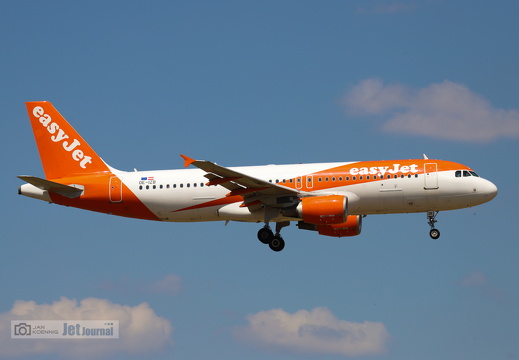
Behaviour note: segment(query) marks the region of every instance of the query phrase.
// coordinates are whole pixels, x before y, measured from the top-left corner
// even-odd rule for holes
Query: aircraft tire
[[[440,236],[440,231],[436,229],[431,229],[431,230],[429,234],[431,238],[435,240],[439,238]]]
[[[261,242],[264,244],[269,244],[272,240],[274,237],[274,235],[271,229],[267,228],[264,227],[259,230],[257,236],[260,242]]]
[[[276,237],[273,237],[269,244],[270,249],[276,252],[278,252],[284,249],[285,245],[285,243],[282,237],[278,236],[274,236]]]

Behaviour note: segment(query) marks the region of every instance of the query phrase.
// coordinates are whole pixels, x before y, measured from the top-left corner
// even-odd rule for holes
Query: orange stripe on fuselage
[[[51,192],[50,195],[53,202],[58,204],[73,207],[120,216],[150,220],[160,220],[154,213],[150,211],[124,183],[121,184],[122,188],[122,202],[110,202],[109,191],[110,178],[114,174],[110,173],[108,174],[94,174],[74,177],[62,178],[57,182],[68,185],[75,184],[84,186],[84,192],[80,197],[72,199]]]
[[[410,160],[370,161],[357,162],[348,164],[301,176],[297,178],[285,179],[277,184],[294,189],[296,188],[296,182],[298,178],[302,179],[302,185],[299,190],[311,192],[339,187],[386,180],[389,174],[390,179],[395,179],[395,175],[399,178],[403,175],[417,175],[424,174],[425,170],[425,164],[437,164],[437,172],[456,170],[471,170],[467,166],[454,162],[439,160],[434,160],[412,159]],[[239,195],[234,195],[172,211],[175,212],[206,208],[214,206],[222,206],[241,201],[243,201],[243,197]],[[307,180],[311,176],[313,185],[309,186]],[[242,189],[251,192],[259,190],[257,189]]]
[[[420,175],[425,172],[425,164],[437,164],[437,171],[462,170],[466,169],[470,170],[467,166],[454,162],[441,160],[421,159],[412,159],[408,160],[368,161],[357,162],[332,168],[290,179],[285,179],[278,184],[291,188],[295,190],[298,179],[302,181],[297,189],[310,192],[345,186],[360,184],[385,180],[390,176],[390,179],[399,178],[403,175],[408,176]]]
[[[369,161],[352,163],[301,176],[297,178],[287,179],[277,184],[292,188],[296,188],[296,182],[298,178],[302,178],[302,185],[300,190],[310,192],[345,186],[354,185],[378,181],[387,180],[390,175],[390,179],[399,178],[403,175],[419,175],[425,173],[425,164],[437,164],[438,172],[454,170],[471,170],[467,166],[454,162],[439,160],[430,160],[416,159],[414,160],[378,161]],[[243,195],[228,194],[229,196],[171,211],[176,212],[207,208],[215,206],[222,206],[238,202],[243,202]],[[132,215],[127,211],[125,216],[144,218],[146,211],[143,211],[140,216]],[[251,192],[261,190],[259,189],[248,188],[246,189],[239,189],[245,192]],[[312,186],[308,186],[307,180],[308,176],[312,178]],[[132,213],[138,209],[138,206],[133,206]],[[140,201],[135,196],[135,200],[145,208]],[[158,219],[152,213],[152,217],[156,220]],[[122,195],[126,199],[129,195]]]

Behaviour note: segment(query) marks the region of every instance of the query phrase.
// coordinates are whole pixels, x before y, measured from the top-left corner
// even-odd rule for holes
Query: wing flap
[[[231,179],[229,178],[224,178],[216,175],[212,173],[207,173],[207,174],[203,176],[205,177],[210,181],[205,185],[210,186],[215,185],[219,185],[231,191],[238,189],[241,189],[242,187],[238,185],[231,181],[223,180],[224,179]]]
[[[251,189],[251,192],[261,195],[273,195],[277,196],[298,195],[303,193],[300,191],[259,179],[249,175],[244,174],[229,168],[224,167],[212,162],[203,160],[194,160],[184,155],[180,155],[184,158],[186,166],[192,165],[210,174],[214,174],[215,176],[211,176],[210,181],[217,182],[216,178],[229,179],[229,181],[225,181],[219,185],[221,185],[232,191],[231,186],[224,186],[226,185],[234,183],[244,188]]]

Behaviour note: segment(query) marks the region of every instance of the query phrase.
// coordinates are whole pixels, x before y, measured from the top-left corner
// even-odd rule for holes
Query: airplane
[[[370,214],[426,213],[432,239],[438,239],[441,233],[435,228],[437,212],[471,207],[488,202],[497,195],[497,187],[491,182],[482,178],[469,167],[455,162],[429,159],[424,155],[422,159],[342,162],[234,167],[225,167],[210,161],[197,160],[181,154],[185,167],[192,166],[196,169],[121,172],[105,163],[49,101],[26,102],[27,109],[44,171],[45,177],[17,176],[27,183],[18,187],[19,194],[51,203],[119,216],[149,220],[175,222],[230,221],[263,223],[257,234],[259,240],[278,253],[286,246],[280,232],[294,221],[299,229],[315,231],[321,235],[336,237],[356,236],[361,233],[363,217]],[[269,226],[275,222],[275,233]]]

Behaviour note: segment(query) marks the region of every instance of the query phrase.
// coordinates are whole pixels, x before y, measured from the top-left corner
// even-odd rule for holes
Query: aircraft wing
[[[230,190],[230,193],[226,196],[241,195],[245,198],[244,206],[248,206],[253,203],[256,205],[259,203],[272,206],[284,206],[285,201],[279,201],[278,199],[287,197],[287,202],[291,202],[298,198],[309,195],[305,192],[301,191],[276,184],[250,176],[205,160],[195,160],[183,155],[181,155],[184,160],[184,167],[192,165],[206,172],[206,176],[209,180],[208,185],[220,185]]]

